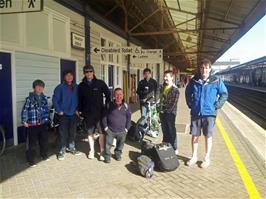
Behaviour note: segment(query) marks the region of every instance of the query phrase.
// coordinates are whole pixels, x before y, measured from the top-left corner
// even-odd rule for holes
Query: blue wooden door
[[[5,135],[7,142],[8,145],[13,143],[13,123],[12,98],[12,94],[11,73],[11,54],[9,53],[0,52],[0,124],[4,126],[5,131]]]

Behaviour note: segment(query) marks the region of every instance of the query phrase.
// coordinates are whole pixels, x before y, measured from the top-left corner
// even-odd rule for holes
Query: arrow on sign
[[[94,48],[94,52],[97,53],[101,50],[97,48]]]

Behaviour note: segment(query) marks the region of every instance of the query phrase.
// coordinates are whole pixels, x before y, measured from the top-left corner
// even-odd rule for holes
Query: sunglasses
[[[92,73],[94,71],[91,70],[87,70],[89,71],[85,71],[85,73]]]

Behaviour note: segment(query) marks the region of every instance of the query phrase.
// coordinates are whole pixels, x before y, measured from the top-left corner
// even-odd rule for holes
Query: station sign
[[[163,49],[143,49],[142,48],[141,53],[132,55],[131,58],[131,63],[162,63],[163,61]]]
[[[43,0],[0,0],[0,14],[20,13],[31,12],[38,12],[43,10]]]
[[[133,54],[131,55],[136,54],[140,54],[141,52],[141,47],[127,47],[129,46],[123,47],[104,47],[100,46],[102,47],[91,47],[91,53],[96,54]]]
[[[71,34],[71,44],[73,48],[81,49],[85,49],[85,37],[81,35],[77,34],[73,32]]]

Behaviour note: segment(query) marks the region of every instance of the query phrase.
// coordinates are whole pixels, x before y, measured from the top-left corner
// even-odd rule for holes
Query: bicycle
[[[0,125],[0,156],[3,154],[6,146],[6,144],[5,131],[2,125]]]
[[[142,141],[145,135],[147,135],[153,137],[158,137],[159,135],[159,131],[161,124],[159,118],[159,113],[157,110],[157,109],[159,106],[159,99],[156,103],[154,100],[154,97],[151,97],[146,100],[147,112],[146,116],[143,116],[137,121],[136,126],[136,133],[140,135]]]

